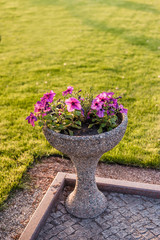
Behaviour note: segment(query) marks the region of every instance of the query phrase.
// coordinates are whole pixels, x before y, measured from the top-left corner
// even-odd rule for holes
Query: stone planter
[[[71,136],[57,133],[53,131],[46,127],[43,128],[43,131],[46,138],[51,145],[58,150],[68,155],[73,163],[76,169],[77,175],[76,185],[74,190],[68,197],[66,201],[66,207],[68,212],[79,218],[92,218],[97,216],[105,210],[106,206],[106,199],[102,192],[98,190],[95,180],[95,173],[98,162],[101,156],[106,152],[110,150],[118,144],[122,138],[126,130],[128,120],[127,115],[123,114],[121,124],[111,131],[100,134],[88,136]]]

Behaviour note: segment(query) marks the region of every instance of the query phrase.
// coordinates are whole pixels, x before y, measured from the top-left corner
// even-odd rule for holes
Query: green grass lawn
[[[160,22],[160,0],[134,0],[130,1],[126,0],[29,0],[16,0],[12,1],[0,0],[0,33],[1,37],[0,48],[0,146],[0,204],[6,199],[11,189],[16,186],[29,165],[35,160],[57,152],[48,144],[38,126],[32,128],[25,119],[33,109],[33,106],[46,91],[60,92],[70,85],[78,89],[88,90],[92,86],[97,93],[104,91],[113,91],[118,96],[123,96],[122,102],[129,110],[128,115],[129,119],[127,131],[121,143],[108,153],[103,155],[102,160],[107,162],[147,167],[160,168],[160,162],[158,145],[160,128],[160,117],[158,108],[160,88],[160,34],[159,30]]]

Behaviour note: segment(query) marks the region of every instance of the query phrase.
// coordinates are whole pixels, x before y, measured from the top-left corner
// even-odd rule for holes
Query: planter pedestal
[[[121,114],[122,122],[115,128],[108,132],[103,133],[95,135],[87,136],[70,136],[63,134],[57,133],[46,127],[43,128],[44,135],[50,144],[57,149],[62,152],[69,156],[74,164],[77,172],[77,176],[76,185],[74,190],[68,197],[66,201],[66,207],[68,212],[80,218],[92,218],[97,216],[105,210],[106,206],[106,200],[103,194],[98,189],[95,180],[95,173],[98,161],[103,154],[108,151],[115,147],[121,140],[126,130],[128,119],[126,114]]]
[[[98,190],[95,179],[95,173],[96,169],[99,159],[99,157],[90,157],[88,158],[84,156],[79,156],[81,157],[72,157],[71,159],[75,166],[77,174],[76,185],[74,190],[68,197],[66,201],[66,207],[67,211],[77,217],[82,218],[92,218],[97,216],[103,212],[106,208],[106,199],[103,193]]]

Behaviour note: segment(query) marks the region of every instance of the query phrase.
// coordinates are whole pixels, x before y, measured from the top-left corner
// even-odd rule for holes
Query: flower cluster
[[[41,115],[42,117],[46,116],[46,113],[50,111],[51,111],[51,109],[49,103],[52,103],[53,101],[53,99],[56,94],[51,90],[50,93],[48,93],[44,94],[44,95],[41,99],[41,101],[39,101],[34,105],[35,107],[34,111],[35,115],[31,112],[29,116],[25,119],[28,120],[28,124],[29,123],[33,126],[35,126],[34,122],[37,121],[37,117]]]
[[[31,112],[29,116],[25,119],[29,121],[27,122],[35,127],[35,121],[39,120],[39,126],[46,126],[57,132],[73,135],[75,129],[81,129],[84,125],[91,129],[96,128],[98,133],[110,130],[114,128],[118,125],[118,114],[122,113],[127,114],[127,109],[124,108],[123,105],[118,103],[118,102],[121,97],[113,98],[114,92],[103,92],[94,98],[92,93],[88,94],[82,98],[81,94],[81,90],[75,93],[73,87],[69,86],[66,90],[62,92],[62,99],[55,100],[54,98],[56,94],[52,90],[48,93],[44,94],[40,101],[37,102],[34,106],[34,113]]]
[[[123,105],[119,105],[118,103],[118,99],[122,97],[115,98],[111,97],[115,94],[112,92],[108,92],[110,93],[104,92],[100,94],[93,100],[91,107],[92,110],[97,110],[97,116],[101,118],[103,118],[105,114],[106,111],[107,115],[111,115],[111,116],[116,114],[117,112],[118,111],[122,113],[126,113],[127,114],[128,109],[123,108]]]

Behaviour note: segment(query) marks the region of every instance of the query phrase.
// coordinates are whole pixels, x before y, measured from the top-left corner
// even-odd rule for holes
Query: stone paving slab
[[[70,192],[66,187],[62,195],[56,208],[53,208],[42,229],[39,234],[37,240],[102,240],[106,239],[111,240],[136,240],[134,239],[143,240],[156,240],[160,239],[160,199],[154,199],[142,196],[125,194],[119,193],[104,192],[107,199],[107,206],[106,211],[96,218],[94,219],[80,219],[68,214],[65,208],[64,203],[66,196]]]

